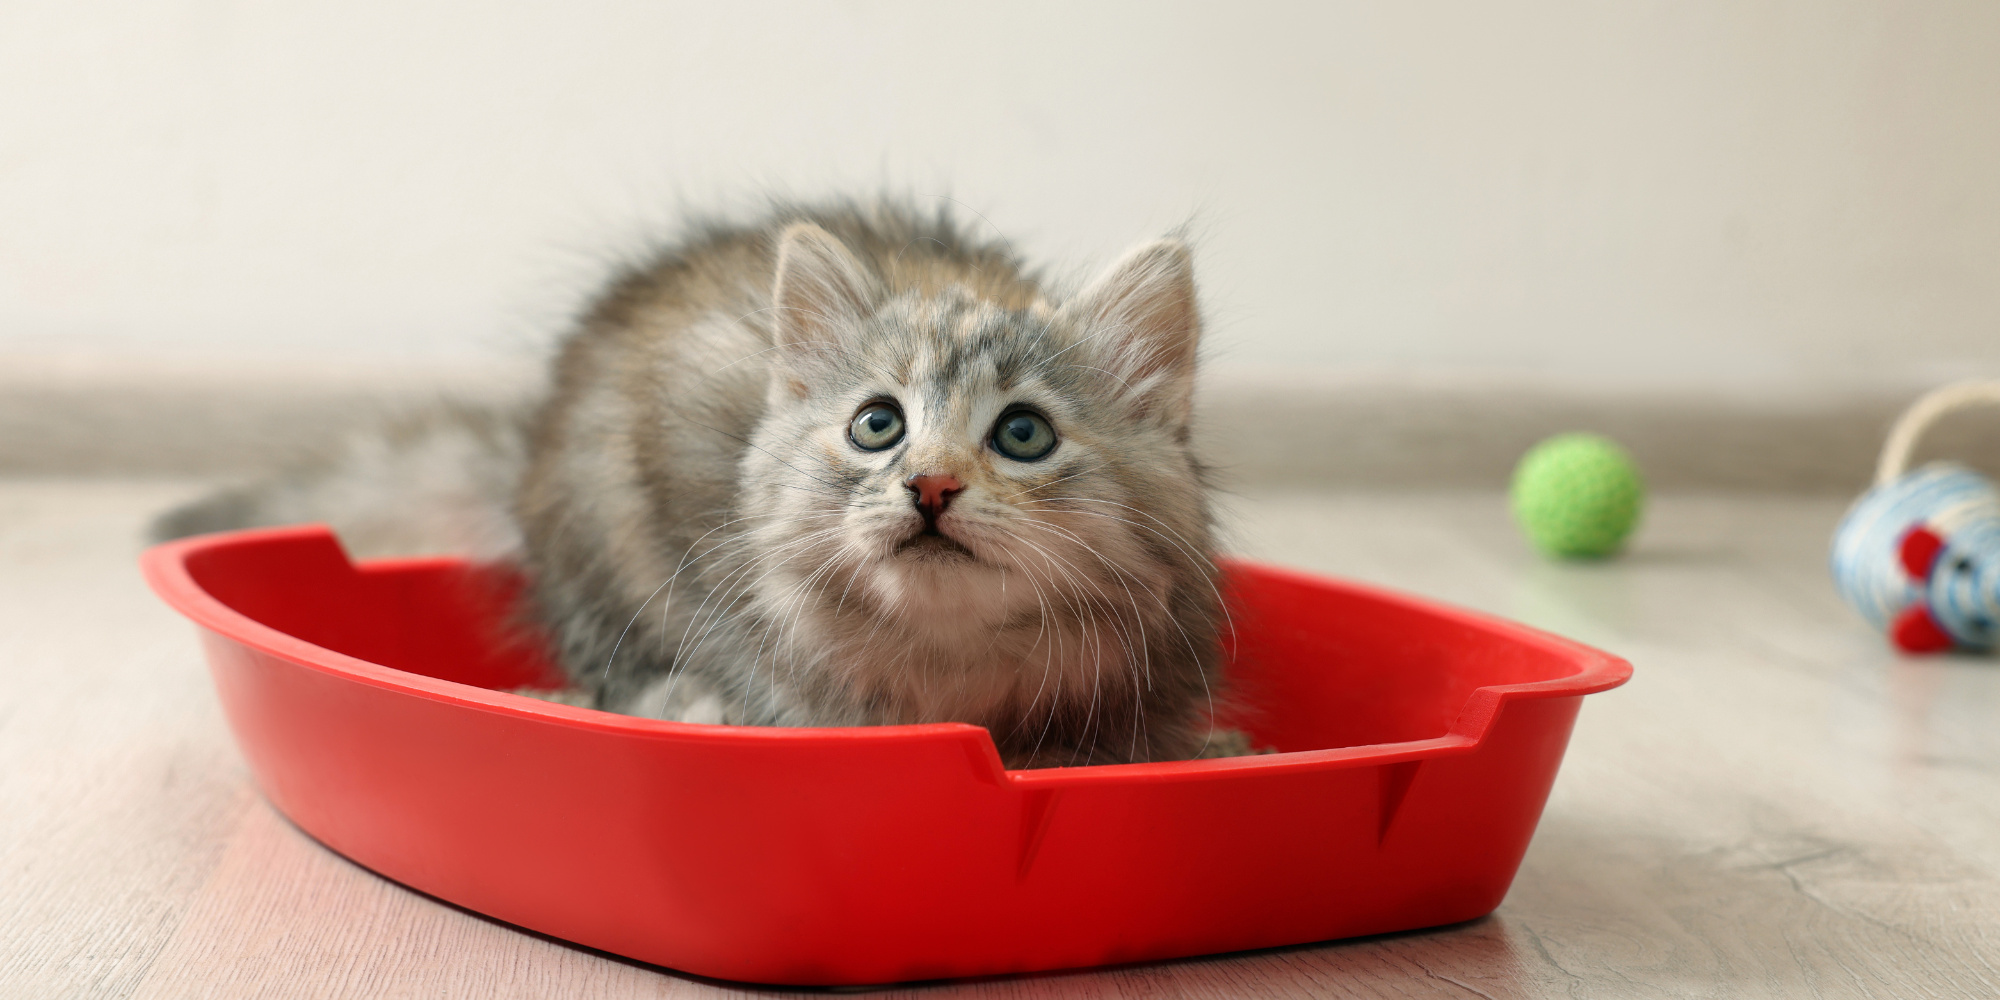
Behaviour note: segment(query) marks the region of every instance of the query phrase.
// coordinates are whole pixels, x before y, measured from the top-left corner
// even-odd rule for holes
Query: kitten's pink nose
[[[959,480],[949,474],[919,474],[908,479],[904,485],[913,493],[913,501],[928,523],[934,522],[949,504],[952,498],[964,489]]]

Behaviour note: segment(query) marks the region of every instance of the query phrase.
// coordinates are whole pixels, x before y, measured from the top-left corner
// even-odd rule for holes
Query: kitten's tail
[[[331,525],[350,553],[358,557],[452,553],[489,562],[517,556],[522,542],[512,512],[512,496],[526,463],[526,407],[444,404],[385,423],[271,478],[245,486],[225,489],[159,515],[147,532],[155,542],[228,529],[316,522]]]

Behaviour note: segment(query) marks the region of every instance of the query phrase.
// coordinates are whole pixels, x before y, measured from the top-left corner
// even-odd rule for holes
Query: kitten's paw
[[[582,708],[596,708],[594,693],[577,688],[561,688],[557,689],[522,687],[511,690],[510,693],[540,700]]]
[[[1248,734],[1240,729],[1213,729],[1204,748],[1196,755],[1195,759],[1209,759],[1269,754],[1278,752],[1272,747],[1256,747]]]

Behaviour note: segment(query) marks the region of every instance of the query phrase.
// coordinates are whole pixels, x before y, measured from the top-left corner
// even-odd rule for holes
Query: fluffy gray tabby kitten
[[[972,241],[943,219],[882,207],[781,211],[757,226],[711,228],[616,279],[561,348],[549,397],[525,423],[526,451],[511,510],[537,611],[575,685],[606,710],[689,722],[800,726],[964,721],[988,727],[1009,767],[1188,758],[1203,751],[1218,682],[1220,609],[1203,472],[1188,447],[1199,322],[1189,252],[1172,239],[1139,247],[1069,300],[1057,302],[997,248]]]

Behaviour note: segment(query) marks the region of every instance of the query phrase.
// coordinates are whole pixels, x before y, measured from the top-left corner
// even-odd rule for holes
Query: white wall
[[[2000,3],[1863,2],[1166,4],[676,3],[249,4],[214,0],[13,0],[0,7],[0,350],[448,358],[518,349],[542,336],[588,285],[598,261],[675,213],[777,187],[801,193],[887,186],[957,196],[1031,253],[1079,267],[1192,216],[1198,221],[1220,364],[1256,368],[1528,373],[1613,383],[1888,384],[2000,369]]]

